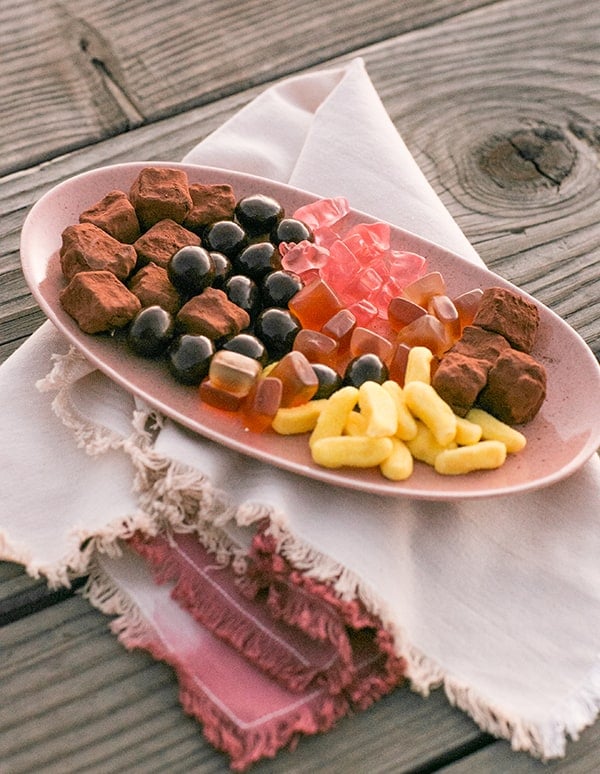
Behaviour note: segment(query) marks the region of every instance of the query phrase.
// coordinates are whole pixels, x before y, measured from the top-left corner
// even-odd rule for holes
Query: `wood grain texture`
[[[338,0],[266,3],[262,0],[228,3],[218,0],[166,2],[162,0],[64,0],[52,4],[44,0],[29,0],[25,3],[9,0],[0,9],[0,114],[4,117],[0,174],[18,169],[138,126],[267,82],[341,54],[484,4],[482,0],[391,3],[387,0],[360,0],[340,8]]]

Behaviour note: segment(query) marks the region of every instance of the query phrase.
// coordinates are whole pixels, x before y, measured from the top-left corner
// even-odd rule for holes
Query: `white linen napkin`
[[[600,707],[600,462],[596,456],[571,478],[547,489],[522,495],[449,503],[387,498],[338,489],[279,470],[219,447],[166,421],[153,444],[141,430],[144,413],[136,409],[133,399],[73,355],[60,360],[45,385],[74,384],[58,393],[57,411],[74,425],[71,430],[55,421],[47,396],[34,386],[49,371],[51,354],[68,350],[48,323],[0,368],[0,393],[7,410],[0,419],[3,461],[0,471],[3,503],[0,519],[0,556],[24,563],[29,573],[46,575],[51,583],[68,582],[69,574],[85,571],[93,551],[111,551],[117,536],[127,537],[136,529],[157,529],[161,519],[176,519],[174,502],[186,493],[187,484],[175,481],[161,461],[174,460],[200,490],[204,513],[244,537],[245,528],[267,516],[280,553],[309,576],[329,583],[344,600],[358,597],[394,636],[397,654],[406,658],[409,681],[422,694],[443,683],[449,699],[470,714],[483,729],[511,740],[514,747],[545,758],[564,754],[566,740],[594,721]],[[353,207],[417,233],[475,261],[480,260],[421,173],[390,120],[360,60],[343,67],[292,78],[270,88],[189,153],[183,161],[259,174],[327,196],[345,196]],[[156,461],[149,500],[147,456]],[[71,441],[73,431],[80,446],[99,455],[86,457]]]

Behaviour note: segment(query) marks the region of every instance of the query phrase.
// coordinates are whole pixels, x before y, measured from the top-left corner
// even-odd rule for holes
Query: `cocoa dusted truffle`
[[[158,305],[172,314],[176,313],[181,305],[180,295],[169,279],[166,269],[151,262],[134,274],[129,283],[129,288],[139,299],[143,307]]]
[[[192,208],[183,222],[184,227],[200,232],[206,226],[218,221],[233,219],[236,201],[232,186],[225,184],[207,184],[196,183],[188,185],[193,204]]]
[[[187,301],[177,315],[177,323],[188,333],[199,335],[204,335],[210,339],[214,340],[227,336],[235,335],[250,325],[250,318],[247,312],[229,300],[226,294],[221,290],[209,287],[200,294]]]
[[[188,245],[200,246],[201,240],[197,235],[170,219],[165,219],[155,224],[136,241],[134,245],[140,264],[144,265],[152,262],[166,269],[172,256],[181,248]]]
[[[135,266],[137,259],[136,251],[131,245],[123,244],[92,223],[82,223],[66,227],[62,233],[62,244],[59,252],[62,272],[67,280],[71,280],[77,272],[106,270],[112,272],[118,279],[125,280]]]
[[[539,312],[535,304],[508,289],[497,287],[485,289],[472,325],[498,333],[505,337],[512,347],[526,353],[530,353],[533,347],[540,320]]]
[[[475,326],[466,326],[463,330],[461,336],[447,354],[459,353],[467,357],[485,361],[491,365],[495,362],[498,357],[502,352],[510,347],[510,345],[504,336]]]
[[[141,227],[145,230],[161,220],[169,219],[181,225],[192,208],[192,200],[189,190],[187,175],[185,171],[173,168],[151,167],[146,167],[140,173],[130,188],[129,197],[135,208]]]
[[[92,223],[119,241],[124,243],[131,244],[140,236],[141,232],[139,222],[134,208],[126,193],[119,190],[113,190],[92,206],[81,213],[79,219],[80,223]]]
[[[59,299],[62,306],[69,315],[75,319],[82,331],[92,334],[109,331],[126,326],[141,309],[141,303],[111,271],[98,271],[78,272],[60,294]]]
[[[490,366],[488,362],[467,356],[457,352],[446,354],[437,367],[432,378],[432,386],[444,401],[449,404],[455,413],[463,418],[474,405],[481,390],[485,387]]]
[[[488,374],[487,384],[478,397],[479,406],[507,424],[523,424],[534,418],[546,397],[546,372],[544,366],[528,354],[512,349],[508,349],[500,355]]]

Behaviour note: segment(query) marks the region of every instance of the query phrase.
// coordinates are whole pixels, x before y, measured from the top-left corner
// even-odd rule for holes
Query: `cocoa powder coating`
[[[137,253],[133,246],[120,242],[97,226],[91,223],[82,223],[66,227],[62,233],[62,244],[59,252],[62,272],[69,282],[78,272],[106,270],[112,272],[118,279],[125,280],[133,269],[137,260]]]
[[[216,340],[225,336],[235,335],[249,326],[250,318],[247,312],[230,301],[225,293],[221,290],[210,287],[186,302],[177,315],[177,322],[186,332],[199,335],[204,335],[212,340]]]
[[[60,303],[68,314],[75,319],[83,332],[92,334],[110,331],[127,325],[135,316],[141,308],[140,300],[109,271],[90,271],[77,273],[59,295]]]

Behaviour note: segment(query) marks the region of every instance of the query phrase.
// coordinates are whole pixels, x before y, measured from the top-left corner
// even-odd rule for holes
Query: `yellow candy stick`
[[[482,430],[481,426],[463,417],[458,417],[457,415],[456,422],[457,423],[455,440],[458,445],[470,445],[476,443],[482,439]]]
[[[514,453],[519,451],[525,447],[526,443],[526,439],[524,435],[509,425],[499,420],[490,414],[480,409],[471,409],[466,416],[467,420],[480,426],[482,433],[482,439],[487,440],[497,440],[504,443],[509,453]]]
[[[462,475],[477,470],[485,470],[498,468],[505,462],[507,452],[505,445],[499,441],[493,440],[486,440],[472,445],[459,447],[442,451],[437,455],[434,465],[436,472],[445,475]]]
[[[378,438],[361,436],[334,436],[317,439],[311,446],[312,457],[316,464],[329,468],[351,467],[360,468],[368,468],[380,465],[392,453],[393,447],[391,438],[385,437]]]
[[[272,428],[281,435],[291,435],[304,433],[313,430],[316,424],[317,420],[327,401],[325,398],[320,400],[313,400],[295,407],[290,407],[280,408],[277,412],[272,423]]]
[[[397,438],[392,438],[393,448],[391,453],[380,465],[380,472],[387,478],[394,481],[400,481],[409,478],[413,471],[414,465],[413,456],[405,443]]]
[[[406,441],[406,445],[415,459],[422,461],[434,467],[437,456],[443,451],[450,447],[450,445],[440,445],[429,428],[420,421],[417,424],[417,435],[412,439]],[[451,441],[451,448],[455,448],[456,444]]]
[[[431,350],[424,346],[412,346],[408,354],[404,381],[405,385],[413,381],[420,381],[430,385],[431,381],[431,363],[433,356]]]
[[[397,427],[397,412],[393,398],[381,385],[373,381],[365,381],[359,388],[358,404],[361,412],[366,418],[367,422],[365,434],[370,437],[384,437],[396,435]]]
[[[341,436],[344,430],[348,416],[356,405],[358,400],[358,388],[351,386],[345,386],[333,393],[327,400],[325,405],[318,418],[309,440],[310,447],[319,439],[334,436]]]
[[[396,409],[397,423],[396,437],[405,441],[413,439],[417,434],[417,424],[415,419],[407,407],[403,391],[399,384],[392,379],[383,383],[382,387],[390,394],[394,401]]]
[[[422,421],[429,428],[440,445],[444,446],[454,440],[456,433],[456,416],[450,407],[437,393],[431,385],[418,381],[413,381],[405,385],[404,394],[407,406],[413,415]]]

